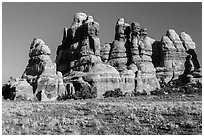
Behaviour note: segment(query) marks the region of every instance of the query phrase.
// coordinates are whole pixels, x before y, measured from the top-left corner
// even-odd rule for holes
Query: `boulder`
[[[21,79],[17,78],[17,79],[10,78],[10,79],[7,84],[4,85],[2,89],[2,94],[4,98],[4,99],[8,99],[16,101],[35,101],[36,97],[35,99],[33,92],[33,88],[25,79]]]
[[[185,46],[186,51],[188,51],[190,49],[194,49],[195,51],[196,47],[196,46],[192,39],[190,35],[184,32],[183,31],[180,35],[180,38],[183,43],[184,48]]]
[[[40,39],[38,39],[34,38],[33,42],[32,42],[30,47],[29,56],[30,58],[35,56],[42,55],[50,55],[51,53],[51,51],[47,45],[45,45],[45,43]]]
[[[15,96],[14,101],[34,101],[35,99],[34,95],[33,94],[33,89],[31,85],[24,79],[25,80],[20,81],[14,86],[16,91],[16,95]]]

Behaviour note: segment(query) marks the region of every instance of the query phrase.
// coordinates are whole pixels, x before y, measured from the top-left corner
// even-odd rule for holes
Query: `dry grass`
[[[30,135],[37,134],[60,134],[58,135],[71,134],[83,135],[87,134],[108,135],[112,134],[119,135],[133,135],[140,134],[144,135],[165,134],[183,134],[181,135],[189,134],[193,135],[202,134],[202,97],[196,96],[192,97],[183,97],[183,101],[180,96],[164,99],[168,97],[143,96],[134,98],[121,98],[115,99],[113,98],[105,99],[83,100],[79,101],[71,100],[60,102],[52,102],[48,103],[38,102],[23,102],[3,101],[2,118],[2,132],[4,135],[11,134],[9,135],[24,134]]]

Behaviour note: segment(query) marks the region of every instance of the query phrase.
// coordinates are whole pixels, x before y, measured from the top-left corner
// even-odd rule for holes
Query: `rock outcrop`
[[[62,43],[57,48],[55,64],[50,58],[51,52],[48,46],[40,39],[34,39],[30,46],[29,55],[29,60],[25,70],[20,79],[11,79],[8,83],[3,86],[3,95],[4,99],[18,100],[45,101],[54,101],[60,99],[80,99],[101,98],[111,96],[117,96],[145,94],[150,95],[152,91],[160,89],[159,81],[163,81],[167,83],[175,80],[182,85],[190,82],[194,83],[197,81],[201,81],[202,75],[202,71],[195,52],[196,46],[190,35],[184,32],[182,32],[179,36],[174,29],[169,29],[159,42],[148,36],[147,28],[141,28],[138,22],[131,23],[131,25],[125,22],[124,18],[119,18],[116,23],[115,30],[115,36],[112,43],[101,44],[99,37],[100,27],[99,23],[95,21],[93,17],[80,12],[75,14],[70,28],[64,27]]]
[[[136,77],[136,87],[135,91],[136,93],[139,92],[139,93],[144,92],[144,94],[150,94],[150,91],[152,91],[156,89],[160,89],[160,86],[158,81],[156,77],[156,71],[152,63],[152,57],[151,59],[152,53],[152,46],[155,41],[155,40],[147,36],[147,30],[146,28],[142,29],[140,28],[139,23],[136,23],[134,22],[130,25],[132,26],[131,33],[132,31],[131,38],[131,43],[132,63],[133,63],[137,66],[138,70]]]
[[[120,74],[121,81],[121,85],[120,87],[122,91],[125,91],[130,94],[137,92],[144,92],[146,93],[156,89],[157,89],[161,88],[156,77],[156,72],[154,67],[152,63],[152,57],[151,59],[152,51],[152,44],[153,44],[155,40],[147,36],[147,28],[141,29],[139,23],[135,22],[132,23],[131,26],[127,23],[125,23],[123,18],[119,18],[116,24],[115,33],[115,38],[113,42],[114,43],[103,45],[102,53],[101,57],[102,57],[104,62],[108,62],[111,65],[117,69]],[[136,84],[138,83],[137,78],[137,74],[136,76],[137,71],[141,71],[141,80],[140,84]],[[141,89],[141,91],[137,91],[137,89]],[[107,51],[110,50],[109,52]],[[142,87],[137,87],[140,86]],[[146,87],[148,88],[143,88]]]
[[[64,31],[62,43],[59,47],[58,45],[56,61],[57,66],[57,70],[63,73],[63,76],[65,73],[69,73],[72,71],[77,71],[88,72],[90,68],[92,63],[99,62],[101,61],[100,54],[100,40],[98,37],[98,33],[99,35],[100,28],[98,23],[94,21],[92,16],[88,16],[84,13],[77,13],[74,15],[74,19],[72,24],[70,28],[69,29],[65,28]]]
[[[115,37],[111,47],[110,52],[109,61],[108,61],[110,65],[114,67],[120,72],[126,69],[128,64],[129,58],[128,56],[130,55],[128,50],[130,43],[129,39],[130,31],[130,25],[127,23],[125,23],[123,18],[119,18],[116,24],[115,31]]]
[[[100,40],[98,36],[100,29],[99,23],[95,22],[92,16],[88,16],[84,13],[78,13],[74,15],[74,20],[71,27],[69,29],[65,29],[63,36],[62,45],[58,46],[57,53],[56,62],[57,66],[57,70],[62,72],[67,89],[68,93],[77,94],[76,90],[77,91],[83,91],[80,89],[78,90],[78,88],[71,77],[74,73],[74,79],[78,79],[82,76],[77,74],[83,74],[83,78],[82,78],[84,82],[88,82],[90,86],[88,91],[91,92],[91,87],[96,87],[95,88],[97,92],[97,97],[102,97],[105,91],[114,89],[120,87],[120,77],[118,71],[113,67],[109,65],[102,62],[100,54],[101,52]],[[105,57],[104,60],[107,60],[107,57]],[[75,96],[74,94],[70,96]]]
[[[154,54],[152,57],[154,65],[156,68],[157,73],[157,77],[160,79],[165,79],[163,80],[167,83],[172,80],[177,79],[178,79],[178,76],[182,74],[184,72],[185,68],[184,63],[185,63],[186,51],[181,40],[180,39],[179,35],[172,29],[171,29],[167,31],[166,36],[163,36],[160,42],[155,43],[153,46],[153,50],[157,51],[161,54],[159,56]]]
[[[196,49],[196,45],[193,41],[190,35],[184,32],[183,31],[180,35],[180,38],[183,43],[183,45],[187,52],[189,49],[194,49],[195,50]]]
[[[2,91],[2,92],[4,99],[8,99],[16,101],[35,101],[36,99],[33,94],[33,89],[31,85],[24,79],[16,78],[17,79],[10,78],[10,79],[7,84],[4,85]]]
[[[156,42],[152,45],[153,50],[152,61],[155,67],[156,67],[157,75],[158,79],[163,80],[167,83],[173,80],[181,79],[189,79],[185,77],[187,76],[186,75],[196,71],[200,74],[200,65],[197,58],[197,54],[195,52],[196,45],[195,44],[192,40],[190,35],[183,32],[179,35],[172,29],[171,29],[167,31],[166,36],[163,36],[161,40]],[[181,83],[186,83],[185,80],[181,80],[184,81]],[[189,76],[192,77],[194,76]]]
[[[22,76],[22,79],[26,79],[32,86],[34,95],[38,98],[38,100],[44,101],[55,100],[59,97],[57,96],[63,96],[64,93],[65,95],[65,88],[63,84],[63,78],[61,72],[57,72],[56,69],[56,64],[52,62],[51,58],[50,57],[51,52],[48,46],[46,46],[44,42],[40,39],[34,39],[32,43],[31,44],[29,54],[30,60],[29,58],[28,64]]]

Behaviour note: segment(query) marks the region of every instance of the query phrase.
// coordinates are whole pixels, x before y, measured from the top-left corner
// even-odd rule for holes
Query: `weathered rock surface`
[[[130,25],[125,22],[124,18],[119,18],[116,23],[115,30],[115,36],[112,43],[101,44],[99,37],[100,27],[99,23],[95,21],[93,17],[81,12],[75,14],[71,25],[69,28],[65,27],[63,33],[63,37],[61,45],[58,46],[57,50],[55,63],[53,63],[50,57],[51,52],[48,46],[40,39],[34,39],[30,47],[28,64],[21,78],[16,80],[11,79],[8,83],[3,86],[3,93],[4,99],[19,100],[28,100],[53,101],[61,99],[74,99],[101,98],[105,95],[116,96],[144,94],[149,95],[153,90],[160,89],[159,81],[164,81],[167,83],[176,79],[182,83],[201,81],[202,73],[200,65],[198,61],[196,52],[195,50],[196,46],[190,35],[184,32],[182,32],[179,36],[174,29],[169,29],[159,42],[147,36],[147,28],[141,28],[139,22],[134,22]]]
[[[59,95],[65,94],[65,88],[63,84],[63,78],[61,72],[57,72],[56,69],[56,64],[52,62],[51,58],[50,57],[51,52],[48,46],[46,46],[44,42],[40,39],[34,39],[30,47],[29,55],[30,59],[29,58],[28,64],[22,76],[23,79],[25,79],[32,85],[34,94],[38,99],[39,100],[43,101],[56,100]]]
[[[197,58],[197,54],[195,52],[196,45],[195,44],[192,40],[190,35],[183,32],[179,35],[172,29],[171,29],[167,31],[166,36],[163,36],[160,42],[159,41],[155,42],[152,46],[153,50],[153,55],[152,57],[154,66],[156,67],[157,75],[157,76],[160,80],[162,79],[167,83],[173,80],[179,79],[183,78],[182,83],[187,83],[184,81],[190,78],[187,78],[187,74],[189,76],[191,72],[195,72],[195,71],[200,69],[200,65]]]
[[[157,76],[160,80],[161,78],[165,80],[165,82],[168,82],[174,79],[178,79],[178,76],[182,74],[184,72],[185,68],[184,63],[185,63],[186,51],[181,40],[180,39],[179,35],[172,29],[171,29],[167,31],[166,36],[162,36],[161,42],[154,43],[156,44],[152,46],[154,51],[159,51],[160,53],[160,55],[157,54],[157,57],[154,53],[153,60],[154,66],[156,67],[157,75]]]
[[[19,99],[19,101],[24,100],[33,101],[34,99],[33,93],[33,89],[31,85],[24,79],[25,80],[20,81],[14,85],[16,91],[16,95],[14,99],[14,100],[18,101]]]
[[[189,49],[194,49],[195,50],[196,49],[196,45],[193,41],[190,35],[184,32],[183,31],[180,35],[180,38],[183,43],[183,45],[187,52]]]
[[[77,71],[88,72],[90,67],[91,67],[92,63],[99,62],[101,61],[100,54],[100,40],[98,37],[98,33],[99,35],[100,28],[98,23],[94,21],[92,16],[88,16],[84,13],[78,13],[76,14],[75,14],[73,22],[70,28],[69,29],[65,28],[63,36],[62,44],[59,47],[58,45],[56,61],[57,66],[57,70],[63,73],[63,74],[68,73],[72,71]]]
[[[123,18],[119,18],[116,24],[115,31],[115,38],[112,44],[112,46],[110,52],[109,60],[109,64],[116,68],[119,72],[123,71],[127,67],[129,59],[128,56],[128,48],[130,43],[129,39],[130,31],[130,25],[126,23],[125,23]]]
[[[104,93],[109,90],[113,90],[117,88],[120,88],[120,75],[118,71],[113,67],[107,64],[106,64],[99,62],[98,63],[94,63],[89,72],[74,71],[64,78],[65,83],[67,83],[67,88],[68,88],[67,92],[71,94],[72,97],[74,97],[76,93],[76,89],[77,90],[81,92],[83,91],[75,84],[74,83],[79,80],[82,76],[84,82],[88,83],[89,87],[89,89],[92,89],[94,86],[96,93],[97,91],[97,96],[92,96],[95,97],[102,98]],[[74,84],[71,84],[72,83]]]
[[[84,85],[78,81],[74,81],[73,79],[80,79],[80,77],[83,77],[83,81],[87,83],[85,87],[86,90],[84,92],[88,93],[92,93],[93,87],[97,92],[97,97],[102,97],[106,90],[114,90],[115,88],[119,88],[120,84],[120,76],[118,71],[113,67],[109,65],[102,62],[102,59],[107,62],[109,58],[109,54],[110,52],[111,46],[108,44],[101,48],[100,40],[98,36],[100,30],[99,23],[95,22],[92,16],[87,16],[87,18],[80,19],[79,24],[75,26],[73,32],[73,25],[75,20],[79,20],[77,16],[75,16],[74,21],[70,29],[66,29],[63,36],[63,40],[62,44],[58,47],[56,61],[57,66],[57,70],[61,71],[64,76],[64,80],[66,85],[68,94],[70,94],[71,98],[90,98],[88,97],[78,97],[84,93],[82,93]],[[101,53],[103,53],[103,56],[101,60]],[[96,96],[92,96],[91,98]],[[75,86],[80,85],[82,86]]]
[[[129,25],[126,26],[127,23],[125,23],[123,18],[119,18],[116,24],[115,33],[115,38],[112,44],[107,44],[102,47],[104,47],[102,51],[103,55],[101,56],[104,58],[106,63],[108,59],[108,63],[114,67],[119,71],[121,80],[121,84],[120,88],[124,91],[129,94],[136,92],[140,92],[136,90],[139,88],[136,86],[141,86],[142,90],[142,92],[144,88],[144,92],[148,92],[152,90],[158,89],[161,87],[160,86],[156,77],[156,72],[154,67],[152,63],[152,45],[155,41],[155,40],[147,36],[147,28],[141,29],[139,23],[135,22],[132,23],[131,26]],[[142,79],[139,85],[135,83],[137,78],[138,77],[134,74],[138,72],[136,71],[141,71],[142,75],[141,74],[141,79]],[[111,47],[110,49],[109,51],[109,47]]]
[[[35,99],[34,95],[33,94],[33,89],[31,85],[24,79],[18,79],[20,78],[15,79],[11,78],[10,79],[7,84],[4,85],[2,91],[4,99],[8,99],[16,101],[34,101]]]
[[[102,96],[106,91],[110,90],[113,90],[119,88],[120,88],[120,84],[121,80],[119,72],[113,67],[109,65],[101,63],[95,63],[92,67],[88,74],[85,78],[85,80],[92,84],[96,87],[97,91],[97,97],[100,98],[104,96]]]
[[[201,82],[202,84],[202,72],[201,68],[198,68],[196,69],[192,59],[192,55],[190,53],[186,58],[185,65],[185,69],[183,74],[179,76],[179,77],[178,81],[182,84],[192,83],[196,84],[196,82]]]
[[[132,32],[131,36],[131,43],[132,63],[136,64],[138,71],[136,71],[134,72],[138,74],[136,76],[135,91],[136,93],[147,94],[149,94],[151,90],[159,89],[160,87],[159,83],[156,77],[156,72],[154,67],[152,63],[152,46],[155,41],[155,40],[147,36],[147,30],[146,28],[142,29],[140,29],[139,23],[137,23],[133,22],[131,32]]]
[[[107,63],[109,59],[110,51],[112,44],[113,43],[106,43],[101,45],[101,49],[100,53],[102,61],[105,63]]]

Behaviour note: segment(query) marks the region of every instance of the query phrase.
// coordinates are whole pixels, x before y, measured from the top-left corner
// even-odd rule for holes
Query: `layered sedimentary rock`
[[[117,21],[115,29],[115,37],[113,42],[112,42],[110,50],[108,59],[108,63],[112,66],[117,69],[120,75],[121,81],[120,89],[125,92],[129,94],[133,93],[135,88],[135,72],[129,69],[128,66],[129,66],[131,62],[130,45],[130,26],[127,22],[126,24],[123,18],[121,18],[117,20]]]
[[[100,55],[101,51],[100,40],[98,36],[100,30],[99,23],[95,22],[92,16],[88,16],[84,13],[78,13],[74,15],[74,19],[72,24],[70,28],[64,30],[62,45],[58,46],[56,59],[57,69],[63,73],[64,77],[65,84],[67,84],[68,89],[67,89],[69,93],[77,93],[78,87],[73,83],[73,79],[69,79],[73,73],[79,72],[83,73],[83,78],[82,78],[84,82],[88,82],[92,87],[96,87],[97,93],[97,97],[101,97],[107,90],[111,90],[115,88],[120,86],[120,77],[118,71],[113,67],[109,65],[102,62]],[[75,76],[78,80],[81,76]],[[90,87],[88,92],[92,92]],[[108,59],[105,56],[104,61]]]
[[[159,79],[163,79],[166,82],[168,82],[174,79],[178,79],[178,76],[182,74],[184,72],[185,68],[184,63],[185,63],[186,51],[181,40],[180,39],[179,35],[172,29],[171,29],[167,31],[166,35],[162,37],[161,41],[154,44],[153,46],[153,50],[160,52],[160,56],[155,54],[152,56],[154,65],[156,68],[157,72],[157,76]]]
[[[26,79],[32,86],[34,95],[39,99],[37,100],[47,101],[56,100],[58,96],[63,96],[61,95],[65,94],[65,89],[63,83],[63,79],[61,73],[56,71],[56,64],[52,62],[51,58],[50,57],[51,52],[48,46],[40,39],[34,39],[32,43],[31,44],[29,54],[30,60],[29,58],[28,64],[22,76],[22,79]]]
[[[107,62],[118,70],[120,74],[121,80],[121,84],[120,88],[128,93],[143,92],[148,92],[160,88],[160,86],[156,77],[156,72],[154,67],[152,63],[152,57],[151,59],[152,51],[152,44],[153,44],[155,40],[147,36],[147,29],[145,28],[141,29],[139,23],[135,22],[132,23],[131,26],[129,24],[125,23],[123,18],[119,18],[116,24],[115,33],[115,38],[112,44],[106,44],[102,47],[104,47],[102,51],[102,58],[105,58],[105,62]],[[141,84],[137,84],[137,74],[136,76],[137,71],[141,72],[140,78],[141,76]],[[138,91],[137,92],[138,86],[142,86],[138,88],[142,90]],[[111,47],[109,52],[108,53],[109,47]]]
[[[99,37],[100,27],[99,23],[95,21],[92,16],[80,12],[75,14],[70,28],[64,27],[62,43],[58,46],[55,63],[53,63],[50,57],[51,52],[48,46],[40,39],[34,39],[30,47],[28,64],[21,78],[19,79],[12,80],[7,84],[3,86],[3,93],[4,99],[21,100],[30,100],[53,101],[59,99],[72,99],[102,98],[104,95],[113,94],[109,92],[115,91],[113,93],[119,92],[121,96],[129,94],[146,94],[150,95],[152,90],[160,89],[159,80],[164,80],[166,83],[176,79],[183,84],[190,82],[201,81],[202,73],[197,57],[196,50],[195,52],[196,46],[189,34],[182,32],[179,36],[173,29],[169,29],[159,42],[147,36],[147,28],[141,28],[139,22],[134,22],[130,25],[125,22],[124,18],[119,18],[116,23],[115,30],[115,36],[112,43],[101,44]]]
[[[197,54],[195,52],[196,45],[195,44],[192,40],[190,35],[183,32],[179,35],[172,29],[171,29],[167,31],[166,36],[163,36],[161,40],[154,43],[152,46],[154,52],[152,57],[154,66],[156,67],[157,72],[157,76],[160,80],[164,80],[167,83],[173,80],[180,79],[181,74],[184,79],[183,75],[189,74],[189,67],[190,69],[194,69],[190,71],[190,72],[197,71],[199,72],[200,66],[197,58]]]
[[[152,46],[155,41],[155,40],[147,36],[147,29],[145,28],[141,29],[138,22],[133,22],[131,25],[131,53],[132,63],[136,65],[138,70],[136,77],[136,86],[135,91],[140,93],[144,92],[148,94],[149,94],[150,91],[157,89],[161,88],[160,87],[159,83],[156,77],[156,72],[154,67],[152,63],[152,57],[151,59],[152,53]]]
[[[123,18],[119,18],[116,24],[115,31],[115,38],[112,44],[112,46],[110,50],[109,63],[111,65],[117,69],[120,72],[126,69],[127,65],[128,65],[129,57],[127,56],[129,56],[128,52],[129,54],[128,48],[130,43],[129,39],[130,31],[130,25],[126,23],[125,23]]]
[[[100,55],[103,62],[106,63],[108,62],[110,54],[110,50],[112,46],[112,43],[104,43],[106,44],[102,44],[101,47]]]
[[[180,35],[181,40],[183,43],[184,48],[185,46],[186,52],[187,53],[190,55],[191,55],[191,59],[193,63],[194,67],[195,70],[199,70],[200,69],[200,65],[198,59],[197,60],[197,55],[195,49],[196,51],[196,45],[193,41],[190,35],[184,32],[183,31]]]
[[[59,47],[58,45],[56,62],[57,66],[57,70],[62,72],[63,74],[68,73],[72,71],[79,71],[88,72],[90,67],[91,67],[92,63],[99,62],[101,61],[100,54],[100,40],[98,37],[98,33],[99,35],[100,28],[98,23],[94,21],[92,16],[88,16],[84,13],[77,13],[74,15],[74,19],[72,24],[70,28],[69,29],[65,28],[64,31],[62,43]]]

